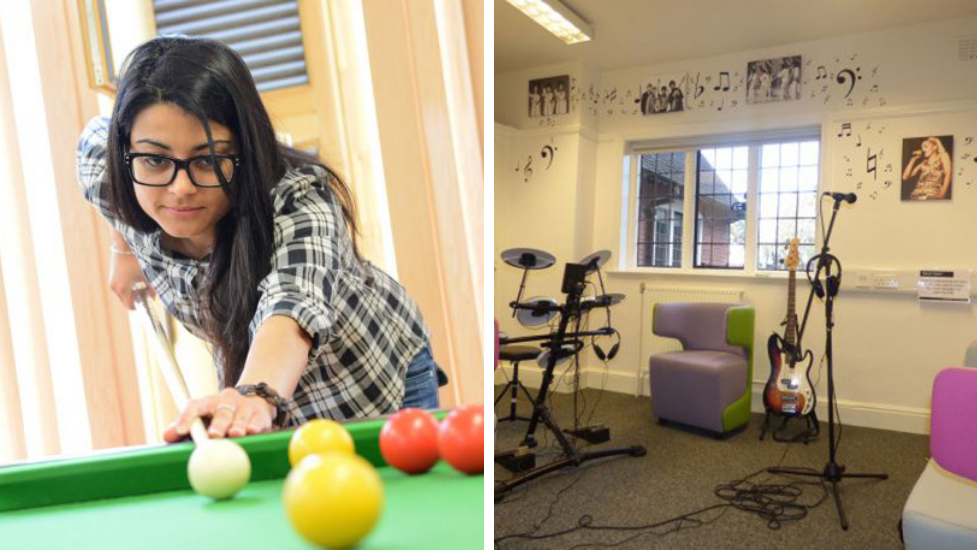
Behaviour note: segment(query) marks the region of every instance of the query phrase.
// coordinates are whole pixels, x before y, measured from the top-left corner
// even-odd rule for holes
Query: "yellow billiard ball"
[[[293,434],[290,440],[288,450],[290,464],[294,467],[305,457],[311,454],[318,454],[336,451],[351,455],[355,454],[355,447],[351,434],[340,424],[332,420],[324,419],[315,419],[299,427]]]
[[[353,547],[370,532],[379,517],[383,499],[383,485],[378,473],[368,461],[357,455],[338,452],[331,452],[323,454],[314,454],[305,458],[288,473],[283,490],[283,501],[287,515],[292,525],[303,538],[320,547],[336,550]]]

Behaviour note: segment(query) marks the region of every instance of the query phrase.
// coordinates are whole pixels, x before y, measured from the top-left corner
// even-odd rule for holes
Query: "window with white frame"
[[[641,161],[638,216],[637,265],[644,267],[681,267],[681,262],[685,177],[685,153],[681,152],[641,155]]]
[[[817,210],[820,139],[816,128],[768,135],[706,140],[681,146],[644,150],[636,149],[631,159],[636,168],[630,196],[635,197],[628,226],[631,266],[641,268],[671,268],[685,271],[714,270],[757,272],[782,270],[787,245],[792,238],[799,238],[801,267],[814,254]],[[682,235],[692,235],[689,243]]]

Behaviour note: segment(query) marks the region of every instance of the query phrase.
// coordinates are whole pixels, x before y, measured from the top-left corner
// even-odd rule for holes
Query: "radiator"
[[[652,325],[654,308],[657,303],[682,302],[700,303],[705,302],[738,303],[743,301],[744,293],[742,289],[679,286],[669,286],[641,283],[640,287],[641,297],[641,324],[639,348],[639,357],[636,396],[640,395],[647,389],[644,383],[650,357],[656,354],[681,351],[681,344],[677,339],[655,336],[652,331]]]

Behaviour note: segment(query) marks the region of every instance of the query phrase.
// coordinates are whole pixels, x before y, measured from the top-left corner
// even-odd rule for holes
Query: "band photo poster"
[[[747,70],[746,102],[750,104],[766,103],[801,99],[801,56],[790,56],[749,62]]]
[[[569,99],[570,79],[568,74],[554,77],[543,78],[529,81],[529,118],[535,118],[564,115],[569,113]]]

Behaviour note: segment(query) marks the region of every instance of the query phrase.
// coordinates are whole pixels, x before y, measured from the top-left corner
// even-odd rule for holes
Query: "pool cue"
[[[186,382],[178,365],[172,345],[163,326],[153,310],[148,298],[149,292],[148,286],[143,282],[137,282],[132,288],[134,300],[144,313],[141,317],[145,323],[155,334],[159,354],[163,359],[162,363],[164,378],[175,401],[182,410],[190,401],[190,394]],[[210,440],[201,418],[198,415],[191,424],[190,433],[195,444],[200,445]]]

